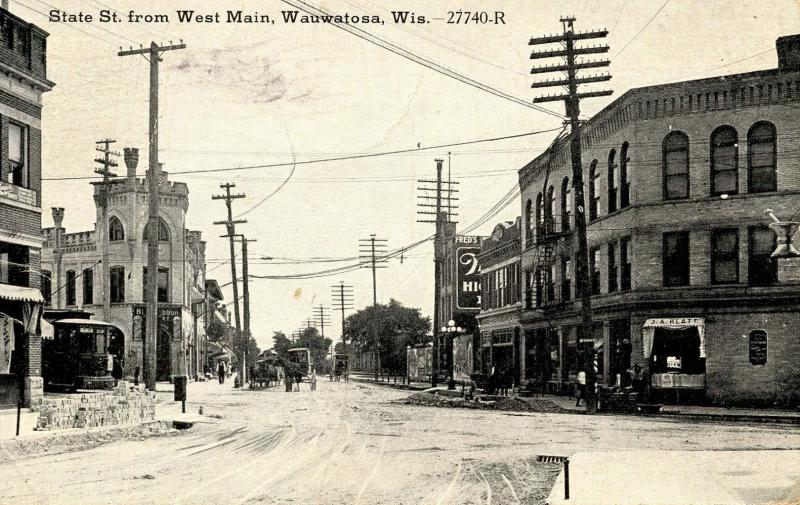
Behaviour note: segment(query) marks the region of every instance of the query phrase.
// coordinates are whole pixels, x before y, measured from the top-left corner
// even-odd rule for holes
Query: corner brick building
[[[526,347],[535,346],[536,352],[523,354],[522,368],[546,386],[568,390],[583,362],[581,355],[590,345],[597,351],[598,382],[607,385],[617,384],[634,364],[642,367],[655,395],[671,402],[690,395],[720,403],[796,403],[800,389],[800,260],[770,260],[776,241],[765,208],[787,221],[800,210],[800,140],[797,117],[800,106],[800,34],[777,39],[779,67],[775,69],[639,88],[626,92],[586,123],[582,142],[591,285],[594,339],[579,343],[580,305],[575,282],[576,236],[573,232],[575,209],[568,136],[519,171],[523,219],[522,241],[523,303],[521,319]]]
[[[41,181],[42,95],[54,86],[46,75],[46,31],[0,8],[0,69],[2,73],[0,80],[0,407],[16,406],[20,398],[26,406],[39,405],[42,395],[41,370],[41,342],[39,326],[42,298],[40,291],[41,211]]]

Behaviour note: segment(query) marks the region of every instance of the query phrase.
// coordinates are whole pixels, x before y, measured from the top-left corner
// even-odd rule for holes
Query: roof
[[[35,288],[5,284],[0,284],[0,299],[16,301],[24,301],[40,303],[44,303],[44,299],[39,289]]]
[[[215,279],[206,279],[205,284],[206,290],[210,296],[218,300],[223,300],[224,298],[219,285]]]
[[[53,324],[79,324],[86,325],[107,326],[111,326],[116,327],[116,325],[106,322],[98,320],[72,318],[62,319],[53,321]]]

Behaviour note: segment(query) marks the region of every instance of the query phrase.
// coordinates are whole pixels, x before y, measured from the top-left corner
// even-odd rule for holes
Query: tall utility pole
[[[111,144],[117,141],[108,138],[96,142],[97,145],[96,150],[103,154],[102,158],[97,158],[94,160],[102,166],[95,168],[95,172],[103,177],[101,184],[101,217],[102,223],[99,227],[102,234],[101,240],[102,254],[102,281],[103,311],[103,319],[108,321],[110,317],[110,275],[109,242],[109,223],[108,208],[111,179],[118,176],[110,171],[111,169],[118,166],[117,162],[112,159],[112,157],[118,157],[119,153],[110,149]]]
[[[343,346],[343,351],[346,355],[347,351],[345,333],[345,309],[353,309],[353,286],[345,284],[343,280],[337,285],[330,286],[332,290],[331,294],[333,303],[331,308],[341,310],[341,338]]]
[[[149,135],[149,168],[147,173],[148,187],[148,258],[147,283],[150,287],[147,293],[146,327],[144,348],[145,348],[143,375],[146,387],[151,390],[155,390],[156,378],[156,341],[158,330],[158,304],[157,300],[158,270],[159,189],[158,126],[159,114],[158,91],[159,63],[164,52],[186,48],[181,40],[181,44],[161,46],[152,41],[149,48],[119,50],[118,56],[142,55],[150,64]]]
[[[233,220],[232,200],[236,199],[245,198],[245,194],[232,194],[230,190],[236,186],[232,183],[226,183],[219,186],[225,191],[225,195],[213,195],[211,200],[224,200],[227,208],[227,220],[214,222],[215,225],[225,225],[227,230],[227,234],[221,237],[229,237],[231,272],[232,278],[234,314],[237,338],[241,338],[242,332],[239,307],[238,282],[235,255],[235,240],[236,235],[235,228],[235,224],[243,224],[247,222],[246,220]],[[241,370],[244,356],[241,352],[238,358]],[[241,380],[239,384],[244,384]]]
[[[326,312],[327,308],[322,305],[317,305],[314,310],[314,315],[315,323],[318,323],[320,326],[321,332],[321,336],[324,340],[325,335],[324,330],[326,324],[330,325],[330,313]]]
[[[380,351],[378,339],[376,319],[377,315],[377,302],[376,271],[380,268],[388,268],[388,258],[387,260],[388,249],[387,240],[376,238],[376,234],[371,234],[369,239],[359,239],[359,251],[360,263],[362,268],[369,268],[372,270],[373,292],[373,315],[372,320],[374,371],[375,379],[377,382],[380,372]]]
[[[419,208],[418,213],[421,217],[417,222],[431,223],[435,224],[434,255],[434,278],[434,308],[432,333],[433,337],[431,386],[436,388],[438,384],[440,348],[439,335],[440,320],[443,320],[440,300],[442,285],[442,268],[444,260],[445,225],[452,222],[450,217],[458,215],[452,211],[458,207],[452,202],[458,200],[450,195],[458,190],[451,189],[454,182],[446,180],[447,188],[443,188],[444,183],[442,179],[443,159],[436,159],[436,180],[422,179],[418,180],[419,185],[417,189],[423,192],[418,197],[421,201],[417,204]],[[452,360],[452,352],[448,359]],[[432,220],[429,216],[434,216]]]
[[[249,278],[248,263],[248,242],[256,242],[256,239],[248,239],[242,234],[236,235],[242,245],[242,271],[243,293],[243,336],[242,353],[241,380],[242,388],[247,382],[247,376],[248,350],[251,337],[250,322],[250,308],[249,287],[248,276]]]
[[[532,83],[531,88],[542,88],[555,86],[566,87],[567,93],[534,98],[534,103],[557,101],[564,101],[571,129],[570,148],[572,171],[572,181],[575,198],[575,226],[578,237],[578,252],[576,260],[576,276],[579,282],[582,313],[581,339],[585,345],[584,366],[586,377],[586,411],[590,414],[596,413],[596,386],[597,378],[592,323],[591,292],[591,283],[588,265],[588,252],[581,145],[580,100],[584,98],[607,96],[612,94],[612,90],[578,92],[578,85],[609,81],[611,74],[577,77],[577,71],[584,69],[606,67],[610,64],[610,60],[588,61],[576,62],[576,56],[606,53],[609,49],[608,45],[585,47],[575,47],[575,41],[603,38],[608,35],[608,30],[575,33],[574,26],[575,17],[560,18],[563,30],[563,35],[539,37],[530,39],[529,45],[563,44],[562,48],[531,52],[531,59],[539,59],[555,57],[563,58],[564,62],[560,64],[532,68],[531,74],[540,74],[552,72],[567,72],[567,77]]]

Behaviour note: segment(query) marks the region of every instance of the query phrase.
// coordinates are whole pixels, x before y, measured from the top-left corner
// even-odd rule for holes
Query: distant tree
[[[333,340],[329,338],[323,338],[315,327],[308,327],[302,330],[293,346],[296,348],[309,348],[314,366],[319,372],[326,370],[328,353]]]
[[[225,339],[227,331],[226,325],[221,322],[217,320],[212,320],[209,324],[206,329],[206,334],[210,340],[215,342],[219,342]]]
[[[288,349],[292,348],[292,343],[290,339],[281,331],[274,331],[272,339],[273,341],[273,345],[272,349],[279,357],[284,358],[286,357]]]
[[[405,368],[406,358],[406,346],[429,342],[428,333],[431,325],[429,317],[423,317],[419,308],[404,307],[399,301],[391,299],[388,305],[369,306],[349,316],[345,322],[345,335],[352,344],[356,351],[374,350],[377,344],[382,368],[396,372]]]

